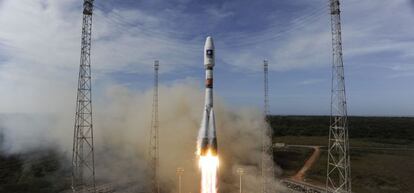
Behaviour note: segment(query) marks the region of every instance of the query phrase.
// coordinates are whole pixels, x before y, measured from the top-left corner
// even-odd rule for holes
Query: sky
[[[94,100],[99,100],[105,93],[109,85],[122,85],[138,92],[142,92],[152,88],[153,60],[160,60],[160,84],[171,85],[189,82],[199,86],[203,93],[203,49],[205,37],[211,35],[216,44],[215,95],[232,107],[263,108],[263,59],[269,60],[269,90],[270,110],[272,114],[293,115],[328,115],[330,107],[331,64],[332,56],[329,7],[327,0],[280,0],[276,1],[222,0],[201,1],[191,0],[148,1],[128,0],[95,0],[92,49],[93,91]],[[0,0],[0,113],[31,113],[60,111],[68,103],[75,103],[78,70],[79,66],[82,7],[82,0]],[[341,4],[342,34],[348,111],[350,115],[409,116],[414,115],[414,40],[414,0],[346,0]]]

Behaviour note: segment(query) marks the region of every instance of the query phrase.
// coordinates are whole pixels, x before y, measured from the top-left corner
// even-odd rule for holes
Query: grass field
[[[359,117],[351,116],[348,117],[351,152],[351,171],[353,192],[362,193],[414,193],[414,117]],[[314,145],[323,146],[320,158],[306,176],[306,181],[324,186],[326,178],[327,154],[326,147],[328,143],[328,132],[330,116],[268,116],[269,122],[273,130],[275,143],[283,143],[295,145]],[[302,148],[290,148],[282,150],[280,149],[275,152],[275,160],[284,171],[284,177],[289,177],[301,168],[309,155],[311,154],[310,149]]]
[[[414,148],[414,144],[407,144],[403,145],[380,143],[367,139],[351,139],[350,143],[351,149],[352,186],[354,192],[361,193],[407,193],[414,192],[414,150],[403,150],[409,148]],[[284,171],[284,176],[287,177],[295,173],[302,165],[310,154],[311,149],[301,148],[290,148],[287,150],[276,150],[275,155],[276,161]],[[309,172],[306,178],[307,181],[315,184],[323,185],[325,183],[327,155],[326,148],[322,148],[321,156],[318,161]],[[320,136],[284,136],[274,138],[275,142],[290,144],[311,145],[315,145],[326,146],[328,138]],[[376,149],[377,147],[382,148],[397,148],[395,149]]]

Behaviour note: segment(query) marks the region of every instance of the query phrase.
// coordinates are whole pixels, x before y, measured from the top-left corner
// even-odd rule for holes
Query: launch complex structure
[[[351,193],[351,168],[350,163],[349,140],[347,114],[347,108],[345,86],[345,81],[343,60],[340,13],[340,0],[330,0],[330,8],[331,20],[333,60],[332,63],[332,77],[331,100],[331,116],[329,132],[328,157],[327,167],[326,188],[331,190],[335,193]]]
[[[261,134],[262,146],[261,165],[261,169],[262,185],[261,189],[262,193],[272,193],[275,191],[273,187],[274,177],[274,168],[273,149],[273,145],[272,140],[273,132],[268,123],[269,113],[269,102],[268,93],[269,89],[268,84],[268,61],[264,59],[263,63],[264,73],[264,110],[263,115],[265,124]]]
[[[157,60],[155,61],[154,62],[154,83],[152,114],[150,133],[149,150],[148,155],[149,153],[148,162],[149,160],[150,172],[150,178],[151,182],[150,189],[151,193],[160,193],[159,180],[159,128],[158,105],[158,79],[159,65],[159,61]]]
[[[96,192],[95,177],[94,143],[93,138],[92,109],[92,95],[91,72],[91,42],[92,24],[93,6],[94,0],[84,0],[83,7],[83,20],[81,42],[81,53],[78,83],[76,105],[75,122],[74,129],[72,163],[72,188],[73,192],[86,192],[84,191]]]
[[[91,54],[92,26],[92,20],[94,5],[94,0],[83,0],[83,20],[81,42],[81,51],[78,81],[72,155],[72,191],[77,193],[96,192],[94,146],[92,114]],[[332,50],[333,54],[332,67],[331,112],[331,119],[329,129],[328,157],[326,183],[326,192],[333,193],[351,193],[351,173],[347,116],[347,109],[341,34],[340,0],[328,0],[330,4],[332,39]],[[198,143],[201,156],[210,155],[217,156],[217,141],[214,120],[213,104],[212,97],[214,56],[214,47],[211,36],[206,41],[204,53],[205,57],[204,62],[206,73],[206,104]],[[158,70],[159,64],[157,60],[154,65],[155,74],[154,85],[154,97],[150,147],[150,167],[153,173],[151,180],[151,193],[160,193],[158,177],[159,158],[158,147]],[[273,153],[272,144],[265,143],[265,138],[273,139],[270,129],[267,125],[263,130],[261,172],[263,180],[261,193],[274,193],[273,185],[274,171],[272,160]],[[264,60],[264,116],[266,121],[269,114],[268,93],[268,62]],[[209,167],[218,167],[218,161],[216,165],[205,165]],[[203,193],[216,193],[213,189]]]

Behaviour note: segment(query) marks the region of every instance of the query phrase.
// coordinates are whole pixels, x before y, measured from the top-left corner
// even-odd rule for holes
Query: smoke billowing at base
[[[126,87],[112,84],[106,88],[104,96],[94,96],[94,116],[95,162],[97,182],[108,182],[115,183],[136,181],[135,185],[145,191],[149,185],[148,168],[148,161],[147,163],[152,104],[152,90],[143,92],[130,89]],[[200,180],[196,154],[196,143],[203,107],[203,93],[201,88],[189,82],[185,83],[182,82],[168,86],[161,85],[159,89],[159,120],[160,182],[161,192],[177,192],[177,181],[176,170],[179,166],[184,169],[182,189],[184,193],[190,192],[195,193],[199,192]],[[261,184],[260,166],[261,160],[261,133],[265,123],[260,109],[253,109],[243,108],[232,110],[221,101],[216,99],[215,107],[218,142],[220,147],[219,192],[238,192],[239,183],[236,169],[241,167],[245,170],[243,186],[244,192],[261,192]],[[55,148],[66,156],[66,160],[61,160],[66,164],[70,164],[73,132],[73,112],[67,112],[68,107],[53,115],[42,115],[43,119],[27,119],[23,122],[4,119],[0,122],[3,134],[3,152],[16,153],[45,148]],[[273,185],[278,189],[282,188],[276,180]],[[66,102],[69,108],[75,100]],[[47,136],[39,134],[47,132]],[[276,174],[280,173],[278,168]]]

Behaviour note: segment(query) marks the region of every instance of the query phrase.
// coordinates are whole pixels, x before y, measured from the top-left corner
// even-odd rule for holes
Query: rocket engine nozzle
[[[217,155],[217,140],[218,139],[214,138],[210,140],[207,138],[203,138],[201,142],[200,153],[201,156],[204,156],[209,154],[214,156]]]

